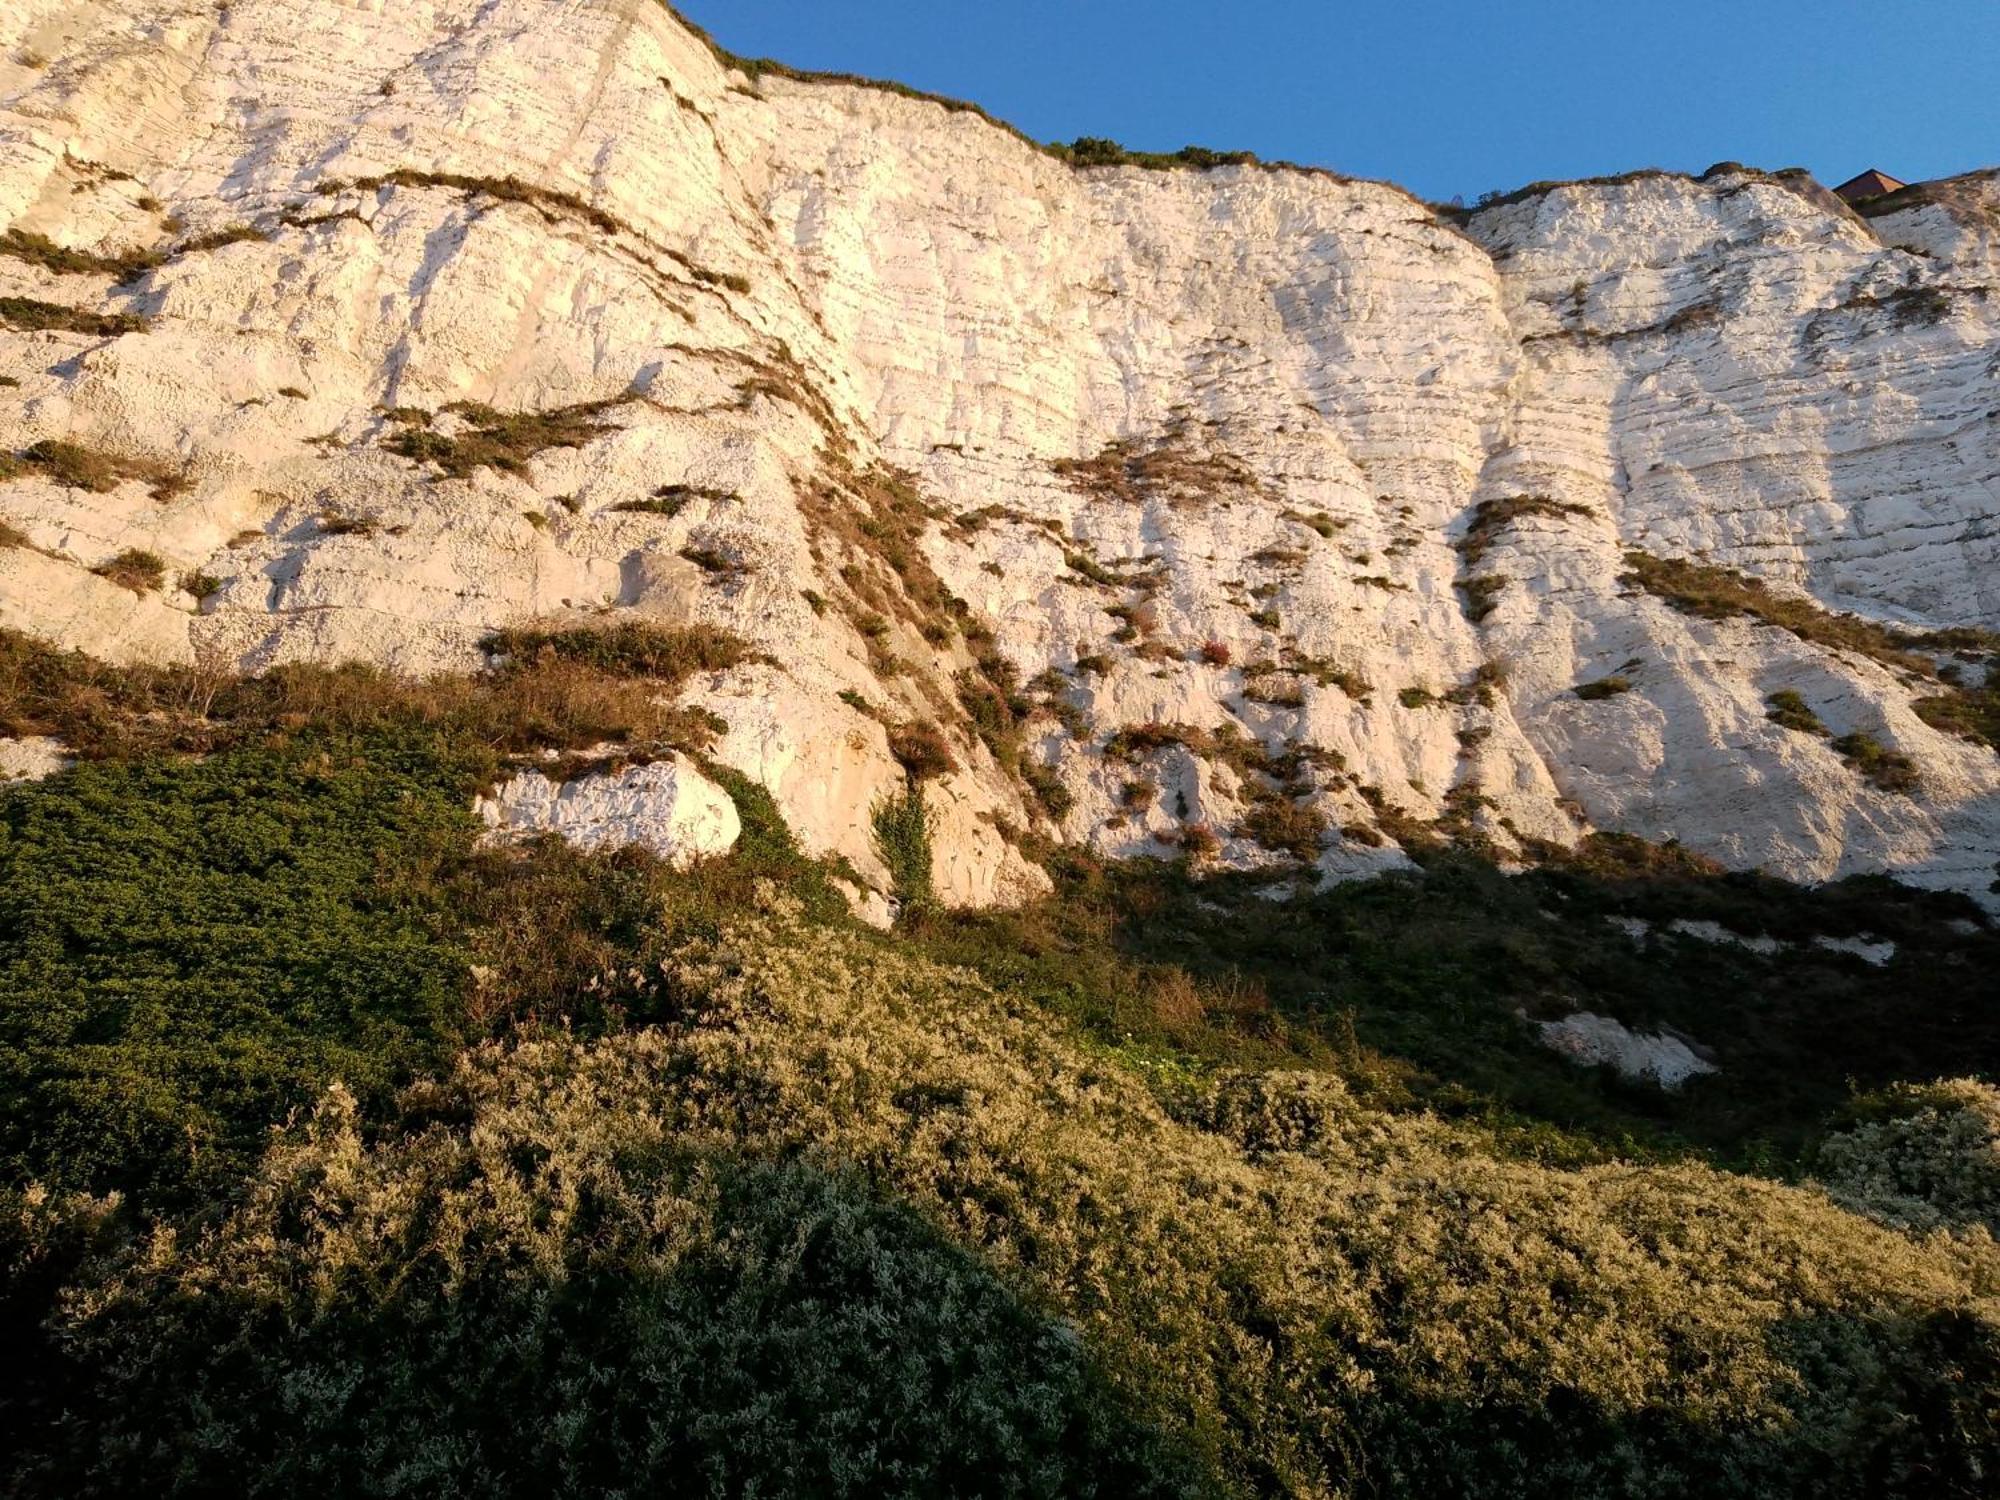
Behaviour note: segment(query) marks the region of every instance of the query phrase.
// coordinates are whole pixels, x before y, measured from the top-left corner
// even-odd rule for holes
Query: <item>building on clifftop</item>
[[[1900,189],[1907,185],[1873,167],[1832,189],[1840,198],[1851,204],[1859,201],[1884,195]]]

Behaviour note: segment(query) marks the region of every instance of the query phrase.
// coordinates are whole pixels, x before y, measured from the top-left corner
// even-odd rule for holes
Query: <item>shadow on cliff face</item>
[[[1647,867],[1630,859],[1511,875],[1472,855],[1426,854],[1423,869],[1280,899],[1248,878],[1191,879],[1182,865],[1064,858],[1058,894],[1024,912],[960,913],[936,919],[918,940],[1083,1025],[1106,1044],[1171,1061],[1329,1067],[1371,1101],[1487,1120],[1527,1153],[1555,1161],[1604,1150],[1647,1155],[1695,1150],[1735,1164],[1783,1169],[1860,1090],[2000,1069],[2000,939],[1971,901],[1864,877],[1813,890],[1762,876]],[[1569,1063],[1540,1042],[1536,1024],[1580,1012],[1610,1017],[1641,1033],[1666,1029],[1690,1039],[1719,1070],[1674,1090]]]

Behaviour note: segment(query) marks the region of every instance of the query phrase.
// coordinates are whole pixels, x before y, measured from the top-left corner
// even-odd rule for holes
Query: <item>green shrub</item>
[[[425,413],[390,413],[399,428],[384,445],[388,451],[417,462],[435,464],[448,477],[463,478],[484,467],[517,476],[527,476],[529,459],[551,448],[581,448],[609,431],[602,419],[635,398],[628,395],[543,411],[504,413],[479,403],[459,402],[443,409],[464,419],[464,428],[451,437],[429,430]]]
[[[1906,793],[1914,793],[1920,782],[1914,761],[1905,754],[1891,750],[1866,731],[1859,731],[1832,740],[1832,748],[1851,764],[1866,780],[1881,790]]]
[[[1134,166],[1150,170],[1171,170],[1181,168],[1207,170],[1223,166],[1256,165],[1260,160],[1251,152],[1222,152],[1191,145],[1172,153],[1133,151],[1108,138],[1080,137],[1068,144],[1057,143],[1046,148],[1051,154],[1073,166],[1082,169],[1118,166]]]
[[[894,889],[906,919],[918,919],[930,915],[936,904],[932,872],[933,859],[928,812],[921,782],[913,780],[903,791],[880,802],[871,814],[876,851],[890,871]]]
[[[728,580],[739,578],[753,571],[750,565],[732,554],[710,547],[687,546],[680,549],[679,555],[713,577]]]
[[[95,574],[120,587],[142,594],[159,590],[165,580],[166,564],[156,553],[138,549],[126,549],[92,570]]]
[[[569,216],[581,219],[606,234],[617,234],[624,228],[614,217],[575,195],[530,184],[512,176],[488,177],[413,169],[399,169],[388,173],[347,181],[329,180],[320,184],[318,191],[325,196],[345,191],[374,191],[386,186],[405,188],[438,187],[501,201],[527,204],[550,218]]]
[[[1576,697],[1585,701],[1598,701],[1629,692],[1633,685],[1627,676],[1614,675],[1577,685],[1573,690]]]
[[[1024,758],[1020,767],[1021,776],[1038,803],[1050,818],[1058,822],[1062,821],[1075,806],[1075,798],[1054,769],[1032,758]]]
[[[1767,697],[1768,719],[1786,729],[1819,737],[1828,737],[1829,731],[1800,693],[1790,689],[1775,691]]]
[[[1307,802],[1277,796],[1257,800],[1246,814],[1239,829],[1240,834],[1266,848],[1287,854],[1306,863],[1317,858],[1329,825],[1321,812]]]
[[[1837,1200],[1896,1226],[1921,1232],[1940,1226],[1962,1229],[1978,1226],[2000,1236],[2000,1089],[1975,1079],[1964,1078],[1934,1083],[1901,1085],[1857,1102],[1860,1122],[1820,1144],[1816,1161],[1817,1174]]]
[[[379,1487],[391,1472],[435,1492],[518,1493],[672,1486],[677,1473],[729,1490],[797,1475],[807,1490],[1432,1494],[1974,1496],[2000,1447],[1988,1395],[2000,1373],[1990,1244],[1909,1239],[1801,1190],[1693,1166],[1554,1169],[1505,1159],[1443,1120],[1381,1115],[1325,1079],[1188,1077],[1154,1089],[976,982],[869,938],[807,929],[780,911],[737,921],[669,967],[686,1012],[666,1027],[586,1044],[558,1035],[474,1049],[444,1081],[415,1088],[379,1131],[335,1091],[312,1121],[274,1142],[240,1206],[213,1230],[159,1243],[65,1306],[60,1330],[90,1378],[37,1477],[49,1492],[131,1489]]]
[[[131,279],[162,263],[165,257],[153,251],[130,251],[115,255],[104,255],[57,245],[45,235],[15,228],[0,237],[0,253],[58,274],[111,274],[122,280]]]
[[[510,671],[536,661],[560,661],[677,684],[697,672],[723,671],[755,659],[755,653],[733,633],[708,625],[666,626],[639,621],[622,621],[608,626],[514,627],[491,633],[481,644],[488,653],[505,660]]]
[[[1307,527],[1324,539],[1331,539],[1337,531],[1348,525],[1348,521],[1337,519],[1326,512],[1305,513],[1294,510],[1287,510],[1282,513],[1282,518]]]
[[[186,487],[186,477],[170,466],[153,461],[123,457],[64,440],[44,439],[29,446],[12,466],[0,467],[0,480],[16,478],[35,471],[57,484],[107,494],[128,480],[147,483],[154,498],[167,501]]]
[[[1064,555],[1065,566],[1086,579],[1101,586],[1111,587],[1123,585],[1126,581],[1124,577],[1106,568],[1088,555],[1076,550],[1067,550]]]
[[[1252,884],[1226,876],[1196,882],[1147,862],[1102,866],[1073,852],[1056,859],[1057,893],[1014,913],[955,913],[925,933],[936,952],[1059,1014],[1106,1046],[1166,1047],[1231,1065],[1335,1067],[1375,1106],[1432,1108],[1480,1121],[1540,1157],[1708,1153],[1767,1171],[1796,1161],[1853,1088],[1943,1072],[2000,1069],[2000,1016],[1967,999],[1971,977],[2000,961],[2000,936],[1950,925],[1977,917],[1966,903],[1867,880],[1810,889],[1725,871],[1684,848],[1600,833],[1571,851],[1542,851],[1542,868],[1511,878],[1466,853],[1416,848],[1424,873],[1340,884],[1308,899],[1273,903]],[[1612,1016],[1641,1031],[1667,1025],[1710,1046],[1722,1071],[1673,1096],[1576,1069],[1542,1046],[1519,1013],[1550,1019],[1577,1008]],[[1274,1002],[1269,1014],[1168,1033],[1154,1028],[1132,1006],[1158,963],[1214,978],[1237,972],[1260,980]],[[1680,944],[1670,960],[1630,942],[1610,919],[1639,917],[1661,927],[1683,917],[1780,937],[1788,946],[1768,957],[1728,944]],[[1825,952],[1813,939],[1872,931],[1898,943],[1896,959],[1880,968]],[[1945,996],[1937,1005],[1911,1006],[1913,992]],[[1752,991],[1760,1003],[1748,1012],[1733,998]]]
[[[1572,517],[1588,517],[1595,514],[1590,507],[1576,503],[1560,501],[1545,495],[1521,494],[1481,502],[1476,506],[1468,530],[1456,545],[1467,570],[1476,567],[1497,540],[1500,533],[1524,518],[1537,517],[1559,520]]]
[[[1912,706],[1917,715],[1932,727],[2000,749],[2000,673],[1980,688],[1917,699]]]
[[[0,322],[23,331],[53,331],[77,333],[95,337],[114,338],[124,334],[146,332],[150,325],[144,316],[128,313],[103,314],[76,307],[15,296],[0,296]]]
[[[254,1152],[265,1129],[337,1075],[364,1091],[387,1086],[449,1034],[464,961],[442,937],[438,904],[421,893],[426,870],[472,829],[464,804],[434,766],[417,773],[300,751],[238,751],[195,762],[79,766],[51,782],[0,793],[0,1155],[10,1181],[100,1192],[117,1188],[152,1203],[195,1182],[226,1182]]]
[[[1346,696],[1357,701],[1365,701],[1373,691],[1372,685],[1358,672],[1330,659],[1305,657],[1288,651],[1283,665],[1285,669],[1311,678],[1321,686],[1338,686]]]
[[[1505,590],[1508,579],[1497,574],[1463,579],[1457,586],[1467,597],[1466,613],[1469,620],[1476,624],[1489,617],[1497,606],[1498,596]]]
[[[1306,697],[1304,685],[1297,676],[1288,673],[1268,672],[1246,677],[1244,696],[1247,700],[1269,706],[1295,709],[1303,707]]]
[[[683,484],[670,484],[659,487],[648,497],[611,506],[613,512],[655,514],[670,518],[676,517],[695,499],[704,499],[716,502],[729,502],[737,498],[732,492],[706,487]]]
[[[251,225],[238,223],[191,238],[176,247],[175,254],[204,253],[239,243],[250,242],[268,242],[271,237],[268,232]]]
[[[558,1040],[475,1057],[444,1081],[410,1093],[381,1146],[344,1090],[333,1090],[310,1121],[270,1153],[243,1209],[217,1231],[104,1287],[69,1336],[102,1381],[99,1407],[67,1414],[67,1449],[41,1466],[41,1485],[164,1495],[416,1491],[438,1495],[684,1493],[849,1496],[955,1494],[1185,1494],[1192,1488],[1155,1436],[1122,1409],[1073,1328],[1019,1293],[912,1210],[880,1199],[863,1172],[746,1156],[711,1129],[682,1130],[644,1098],[669,1054],[648,1037],[591,1049]]]

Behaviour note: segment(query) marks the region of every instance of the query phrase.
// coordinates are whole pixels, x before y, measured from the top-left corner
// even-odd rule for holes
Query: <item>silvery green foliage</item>
[[[684,1109],[659,1092],[678,1062],[667,1039],[652,1033],[588,1048],[561,1037],[473,1054],[450,1079],[411,1092],[396,1131],[372,1144],[348,1092],[336,1086],[297,1130],[274,1145],[244,1207],[215,1233],[183,1243],[165,1231],[119,1281],[76,1298],[69,1347],[102,1370],[101,1408],[71,1430],[76,1447],[44,1475],[51,1488],[178,1494],[709,1495],[1158,1494],[1182,1492],[1148,1432],[1118,1413],[1070,1324],[1029,1305],[907,1209],[880,1201],[858,1175],[744,1156],[711,1132],[683,1132]]]
[[[685,1020],[588,1044],[560,1034],[472,1049],[447,1079],[408,1091],[396,1122],[369,1130],[338,1090],[304,1126],[275,1140],[244,1206],[208,1235],[162,1239],[69,1308],[67,1344],[109,1391],[59,1476],[73,1492],[143,1476],[152,1488],[464,1493],[1128,1493],[1187,1487],[1156,1430],[1228,1493],[1523,1495],[1974,1494],[2000,1446],[1982,1396],[2000,1376],[1992,1241],[1902,1236],[1807,1191],[1695,1165],[1558,1170],[1497,1155],[1478,1134],[1435,1118],[1387,1115],[1318,1080],[1226,1078],[1170,1111],[1131,1071],[958,972],[873,938],[806,926],[775,896],[670,969]]]
[[[1915,1230],[1982,1228],[2000,1234],[2000,1088],[1968,1078],[1891,1089],[1880,1101],[1891,1111],[1886,1118],[1865,1122],[1828,1140],[1820,1150],[1820,1177],[1836,1199],[1891,1224]]]

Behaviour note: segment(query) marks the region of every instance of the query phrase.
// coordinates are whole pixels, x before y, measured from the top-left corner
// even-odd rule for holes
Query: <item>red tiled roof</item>
[[[1904,183],[1876,169],[1871,168],[1835,188],[1834,192],[1844,200],[1851,202],[1892,192],[1904,187]]]

